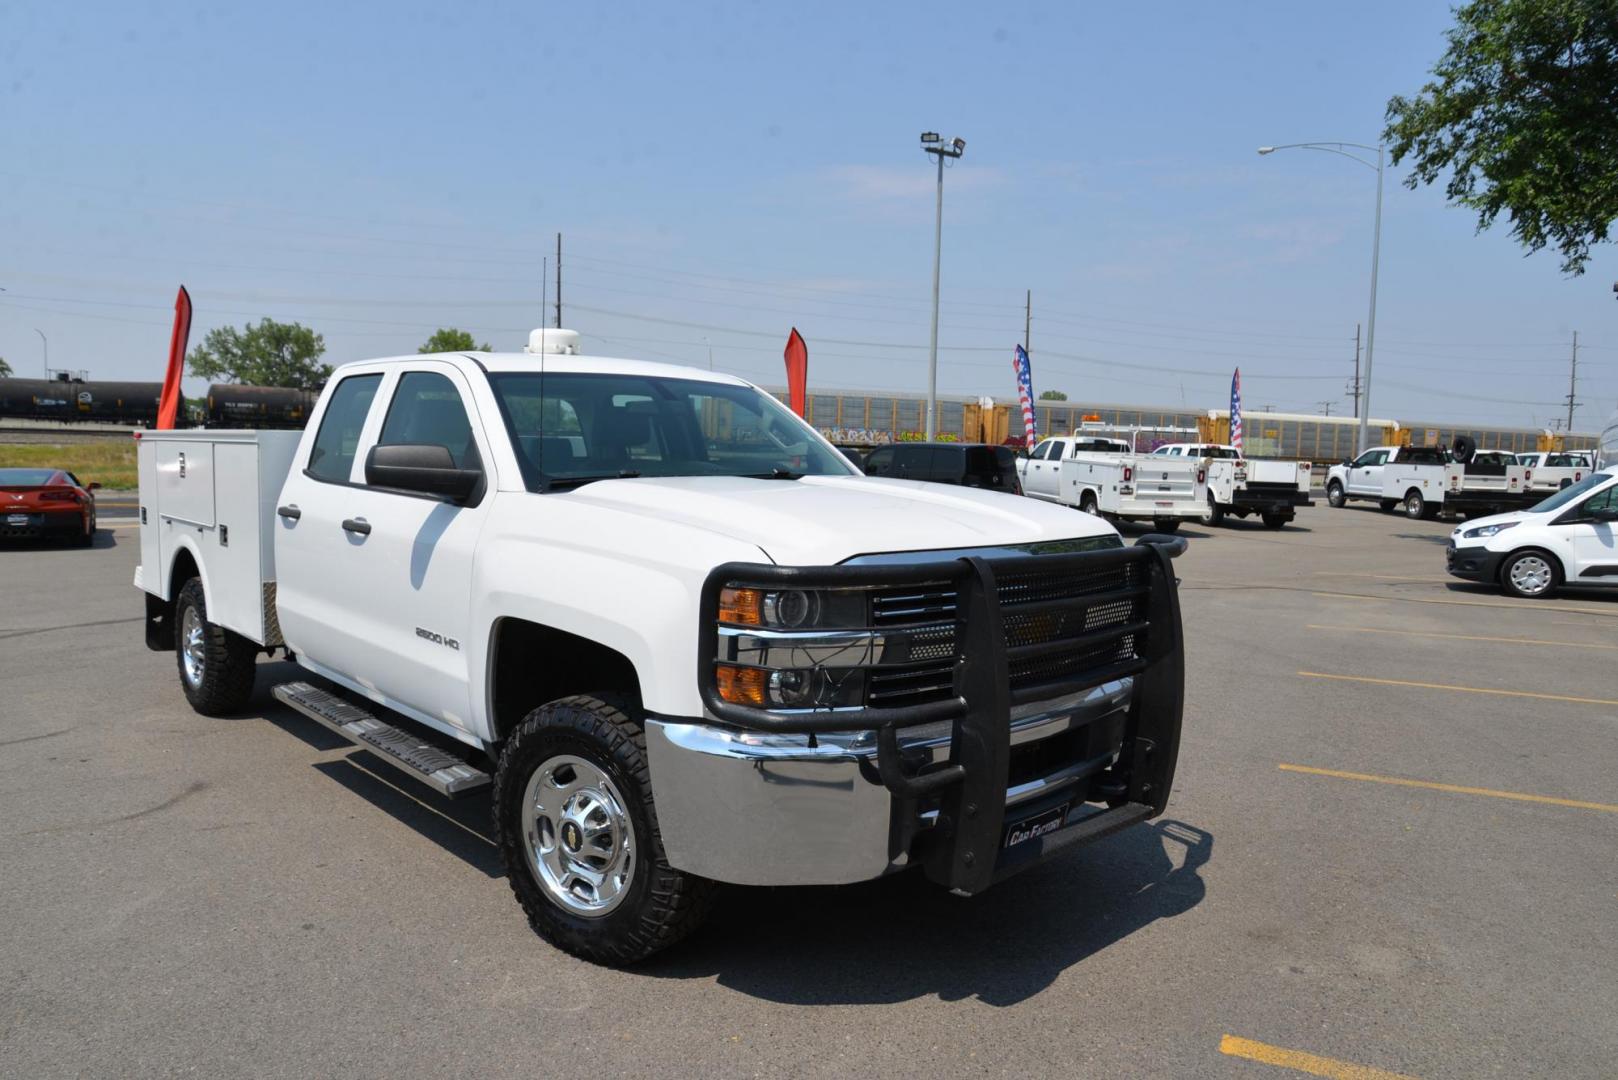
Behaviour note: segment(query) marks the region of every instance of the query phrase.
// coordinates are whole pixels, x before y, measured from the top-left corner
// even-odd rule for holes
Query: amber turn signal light
[[[718,612],[719,622],[730,624],[757,626],[762,624],[762,590],[750,588],[728,588],[721,589]]]
[[[766,704],[766,687],[767,671],[757,668],[747,668],[720,664],[716,669],[718,691],[721,698],[730,703],[761,707]]]

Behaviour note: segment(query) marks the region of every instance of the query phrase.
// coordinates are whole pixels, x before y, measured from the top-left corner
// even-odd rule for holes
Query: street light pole
[[[41,337],[44,360],[44,375],[45,379],[49,380],[48,353],[48,341],[43,331],[34,327],[36,333]]]
[[[1369,448],[1368,427],[1376,318],[1380,239],[1382,214],[1385,149],[1381,143],[1375,146],[1348,142],[1299,143],[1259,147],[1259,155],[1267,155],[1277,150],[1297,148],[1338,154],[1374,170],[1377,177],[1377,182],[1370,281],[1369,308],[1365,346],[1364,377],[1360,392],[1362,396],[1357,402],[1358,412],[1358,427],[1357,436],[1358,452],[1362,453]],[[1346,152],[1343,147],[1376,152],[1375,164],[1358,155]]]
[[[928,390],[925,423],[925,440],[932,443],[936,435],[937,393],[937,345],[940,298],[943,175],[945,158],[959,159],[964,152],[965,141],[959,138],[943,139],[935,132],[926,132],[920,136],[923,152],[937,157],[937,188],[935,214],[935,257],[933,270],[931,331],[930,336]]]

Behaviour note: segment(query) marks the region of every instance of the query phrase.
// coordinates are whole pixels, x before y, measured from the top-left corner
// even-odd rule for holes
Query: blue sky
[[[1024,289],[1032,289],[1034,384],[1098,402],[1222,407],[1232,367],[1242,365],[1247,408],[1347,412],[1355,324],[1365,320],[1375,174],[1335,156],[1295,151],[1259,158],[1258,144],[1313,140],[1375,141],[1389,95],[1416,90],[1442,49],[1446,4],[1403,3],[1089,4],[348,4],[10,3],[0,7],[0,350],[22,376],[39,371],[43,330],[53,367],[84,368],[97,378],[161,378],[174,288],[185,282],[198,308],[194,333],[267,315],[321,330],[332,361],[410,352],[438,325],[467,327],[498,348],[518,348],[542,319],[541,262],[564,232],[564,321],[596,352],[708,363],[769,384],[781,382],[780,348],[792,324],[809,340],[811,388],[924,390],[932,255],[933,173],[916,140],[924,128],[967,139],[966,157],[946,175],[940,391],[1013,397],[1010,347],[1022,338]],[[1502,228],[1476,236],[1471,215],[1388,172],[1373,416],[1526,425],[1564,414],[1571,332],[1581,332],[1581,429],[1596,425],[1618,403],[1618,257],[1603,248],[1582,278],[1564,278],[1553,253],[1526,257]]]

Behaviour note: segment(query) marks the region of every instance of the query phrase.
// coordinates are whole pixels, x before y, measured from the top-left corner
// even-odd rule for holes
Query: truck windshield
[[[489,374],[529,490],[546,490],[555,485],[624,477],[749,476],[771,479],[791,479],[808,475],[854,475],[846,460],[814,438],[805,424],[773,398],[751,387],[684,379],[617,374],[520,372]]]

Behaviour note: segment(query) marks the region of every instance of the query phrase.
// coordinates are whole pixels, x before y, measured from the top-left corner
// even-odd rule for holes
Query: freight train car
[[[209,386],[206,409],[206,424],[212,428],[275,428],[300,429],[305,426],[310,412],[318,396],[318,392],[288,388],[255,386],[240,384],[214,384]]]
[[[0,419],[51,420],[66,422],[88,421],[149,426],[155,422],[162,385],[157,382],[94,381],[62,379],[44,380],[8,378],[0,380]]]

